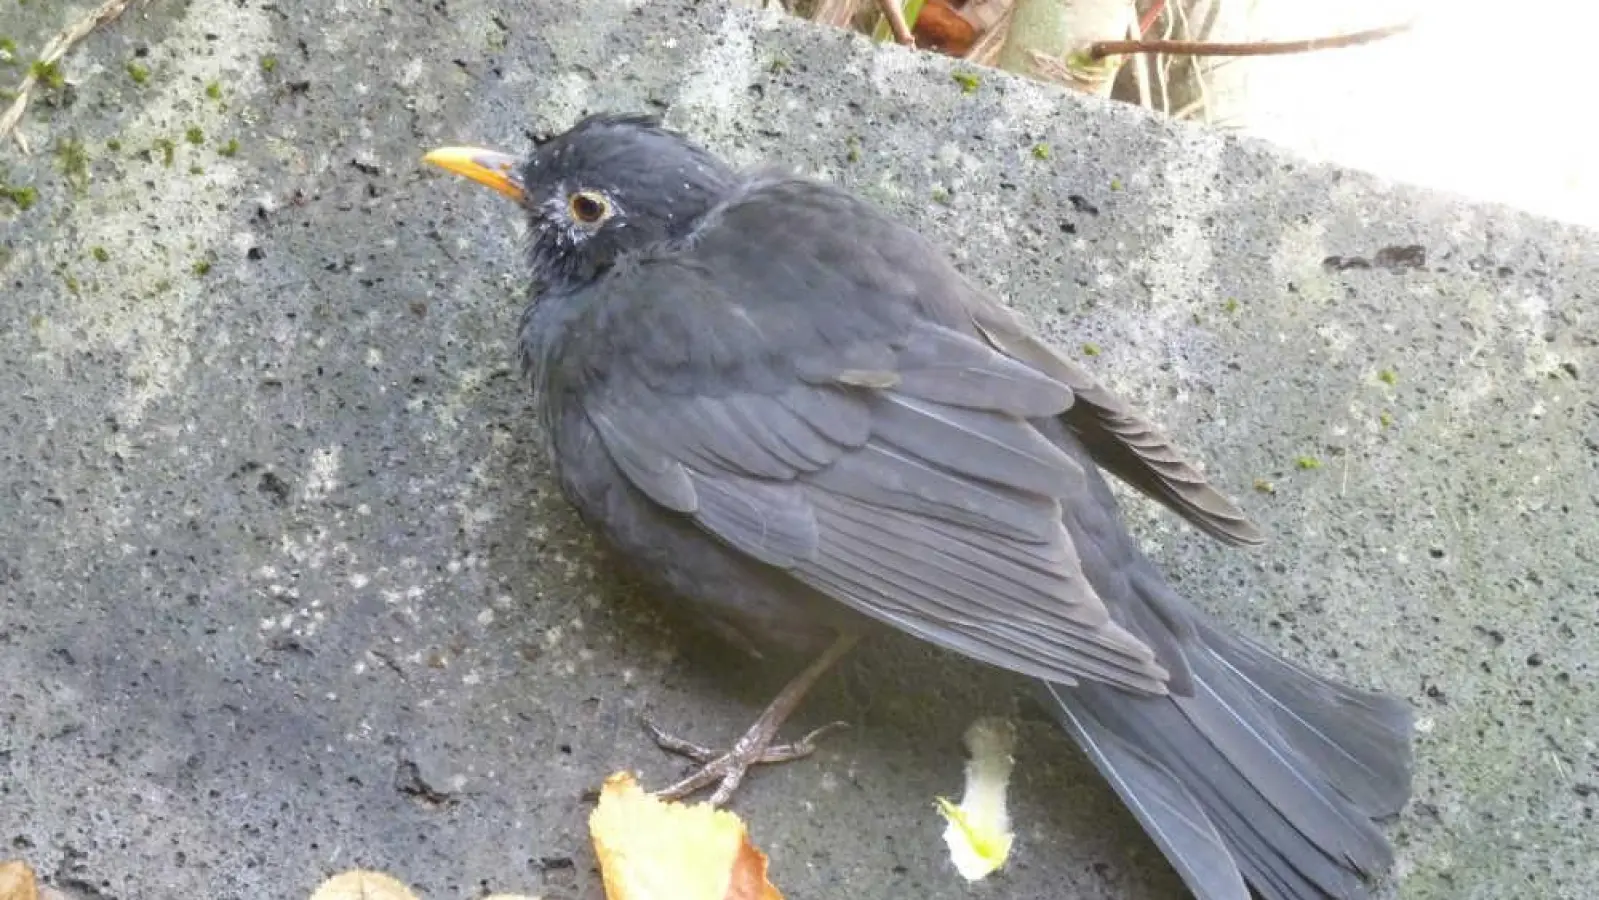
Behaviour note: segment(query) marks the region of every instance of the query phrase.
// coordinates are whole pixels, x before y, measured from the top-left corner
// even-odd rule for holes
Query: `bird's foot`
[[[721,806],[729,800],[753,765],[785,763],[813,754],[821,737],[848,726],[840,720],[823,725],[791,743],[773,744],[778,724],[762,716],[727,751],[718,751],[669,734],[650,722],[643,723],[652,738],[662,749],[700,764],[700,768],[683,779],[657,792],[657,796],[667,799],[681,799],[713,784],[718,785],[708,801],[714,806]]]
[[[817,740],[825,734],[844,726],[842,722],[831,723],[790,744],[773,745],[776,733],[820,676],[849,651],[859,639],[857,634],[847,633],[841,635],[800,673],[790,680],[745,733],[725,752],[718,752],[667,734],[652,724],[644,723],[662,749],[688,757],[702,765],[698,771],[656,794],[666,799],[680,799],[714,783],[718,784],[709,801],[714,806],[721,806],[729,800],[752,765],[779,763],[801,758],[814,752]]]

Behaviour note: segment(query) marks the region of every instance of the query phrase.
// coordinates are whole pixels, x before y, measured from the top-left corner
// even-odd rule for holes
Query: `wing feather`
[[[1202,472],[1184,459],[1167,436],[1084,370],[1027,330],[1013,314],[974,290],[965,298],[975,326],[996,349],[1034,366],[1072,389],[1077,401],[1063,416],[1099,465],[1183,517],[1196,528],[1230,545],[1259,545],[1266,537],[1235,503],[1210,484]]]
[[[995,349],[966,322],[931,313],[959,285],[900,264],[879,236],[811,226],[823,245],[797,255],[775,245],[752,253],[752,230],[737,225],[744,212],[732,207],[713,226],[673,253],[637,262],[589,287],[588,305],[603,312],[605,342],[580,356],[620,361],[582,370],[583,389],[573,393],[626,480],[663,508],[691,518],[708,535],[861,613],[980,660],[1061,683],[1087,679],[1150,694],[1166,693],[1168,674],[1149,647],[1114,621],[1085,576],[1062,519],[1061,501],[1085,495],[1082,465],[1035,425],[1071,411],[1074,388],[1051,372]],[[781,196],[785,216],[832,215],[851,198],[807,188]],[[805,291],[804,306],[788,299],[789,289]]]

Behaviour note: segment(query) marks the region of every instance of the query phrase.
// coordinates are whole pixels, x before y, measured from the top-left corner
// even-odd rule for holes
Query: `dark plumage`
[[[1172,590],[1127,534],[1101,467],[1160,501],[1202,531],[1232,544],[1259,544],[1260,534],[1145,418],[1040,339],[987,292],[961,276],[925,238],[844,190],[792,176],[738,173],[687,141],[644,120],[594,117],[535,149],[511,187],[531,216],[536,293],[522,323],[521,342],[563,490],[592,526],[735,641],[819,651],[845,636],[892,626],[962,655],[1039,679],[1043,696],[1200,898],[1244,900],[1246,881],[1263,898],[1370,897],[1362,877],[1388,869],[1393,853],[1373,820],[1399,811],[1410,794],[1411,712],[1398,700],[1334,684],[1227,632]],[[711,765],[724,799],[750,762],[761,761],[786,708],[776,703],[738,752]]]

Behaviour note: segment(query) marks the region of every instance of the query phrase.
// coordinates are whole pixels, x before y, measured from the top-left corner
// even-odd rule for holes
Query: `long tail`
[[[1249,900],[1246,884],[1265,900],[1371,897],[1366,877],[1388,870],[1393,860],[1391,847],[1373,820],[1395,814],[1409,801],[1412,763],[1412,713],[1400,699],[1345,687],[1307,671],[1242,638],[1226,633],[1180,598],[1144,563],[1123,587],[1138,596],[1120,610],[1167,652],[1181,654],[1173,686],[1185,694],[1142,698],[1104,685],[1043,686],[1060,720],[1129,807],[1199,900]]]

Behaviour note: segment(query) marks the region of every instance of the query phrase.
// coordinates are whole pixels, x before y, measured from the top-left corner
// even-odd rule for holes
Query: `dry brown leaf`
[[[643,791],[630,773],[617,773],[606,779],[598,805],[590,817],[590,834],[597,853],[608,900],[782,900],[782,895],[767,879],[767,858],[749,841],[746,826],[735,814],[701,803],[692,805],[663,801]]]
[[[406,885],[389,875],[379,872],[364,870],[351,870],[339,874],[323,882],[312,896],[310,900],[419,900]]]
[[[978,35],[977,29],[945,0],[926,0],[916,20],[913,31],[918,47],[956,56],[963,56],[970,50]]]
[[[34,873],[26,863],[19,861],[0,862],[0,900],[38,900],[39,895]]]

